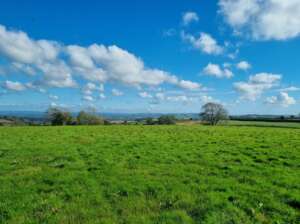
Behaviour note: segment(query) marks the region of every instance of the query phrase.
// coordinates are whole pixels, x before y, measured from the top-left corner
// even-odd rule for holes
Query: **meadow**
[[[220,126],[214,127],[197,125],[145,126],[138,125],[134,126],[109,126],[40,127],[0,127],[0,223],[16,224],[21,223],[101,223],[105,224],[116,223],[141,224],[145,223],[172,224],[207,223],[211,224],[252,223],[260,223],[293,224],[300,223],[300,129],[285,127]]]

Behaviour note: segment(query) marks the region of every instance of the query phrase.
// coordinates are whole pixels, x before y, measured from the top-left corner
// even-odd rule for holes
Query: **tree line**
[[[45,117],[38,120],[32,120],[25,118],[19,118],[15,117],[5,116],[0,117],[0,125],[14,126],[25,125],[48,125],[50,124],[54,126],[65,125],[106,125],[114,123],[119,124],[134,124],[157,125],[171,125],[176,124],[177,118],[173,115],[162,115],[157,118],[152,118],[138,119],[134,122],[130,121],[122,121],[118,123],[111,121],[105,120],[104,118],[97,114],[95,110],[90,109],[81,111],[75,115],[65,109],[56,107],[52,107],[47,110]],[[221,104],[213,103],[207,103],[202,107],[202,111],[199,115],[202,122],[211,125],[217,125],[219,121],[228,119],[228,113],[225,109]]]
[[[68,111],[58,108],[53,108],[53,107],[48,109],[47,113],[47,117],[51,124],[55,126],[64,125],[100,125],[105,123],[105,120],[94,111],[80,111],[76,117],[73,117],[71,113]]]
[[[99,125],[108,124],[109,122],[104,119],[100,116],[93,110],[89,111],[80,111],[76,117],[73,117],[70,112],[59,108],[50,107],[47,112],[47,117],[51,124],[55,126],[62,125]],[[228,119],[228,113],[226,109],[221,104],[215,103],[208,103],[202,106],[202,112],[199,114],[202,121],[210,125],[216,125],[222,120]],[[176,124],[177,120],[175,116],[171,115],[162,115],[157,119],[149,118],[145,119],[145,125],[169,125]]]

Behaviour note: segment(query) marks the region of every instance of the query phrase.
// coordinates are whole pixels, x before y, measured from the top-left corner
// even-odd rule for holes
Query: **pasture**
[[[136,224],[151,223],[163,224],[222,223],[262,223],[293,224],[300,223],[300,129],[291,128],[227,126],[212,127],[199,125],[181,126],[115,126],[34,127],[0,127],[0,223],[108,223]]]

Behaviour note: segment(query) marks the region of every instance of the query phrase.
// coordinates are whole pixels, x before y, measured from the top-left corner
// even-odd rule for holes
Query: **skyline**
[[[24,2],[12,1],[3,3],[0,12],[0,110],[21,110],[44,111],[50,106],[64,106],[75,112],[88,107],[95,107],[99,112],[138,113],[144,112],[163,113],[198,113],[203,104],[210,101],[222,103],[233,114],[300,114],[300,79],[299,75],[300,25],[300,2],[296,0],[284,2],[278,0],[252,1],[241,0],[197,1],[199,0],[179,1],[145,1],[141,2],[133,0],[126,4],[118,1],[100,2],[72,3],[55,1],[39,3],[33,0]]]

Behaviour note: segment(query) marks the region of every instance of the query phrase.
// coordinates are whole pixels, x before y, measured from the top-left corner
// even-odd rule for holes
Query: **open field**
[[[0,223],[138,223],[209,223],[213,224],[226,223],[296,223],[300,223],[300,130],[292,128],[247,127],[223,126],[215,127],[192,125],[188,126],[123,126],[65,127],[0,127]]]
[[[221,125],[236,126],[241,126],[258,127],[271,127],[292,128],[296,128],[300,129],[300,123],[298,122],[281,122],[263,121],[241,121],[229,120],[231,121],[226,121]]]

